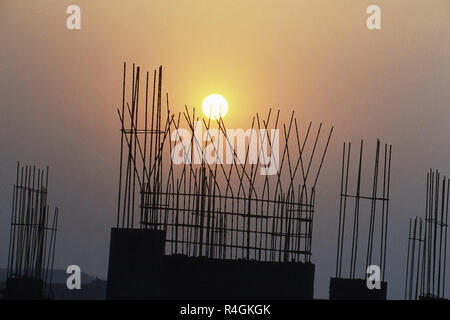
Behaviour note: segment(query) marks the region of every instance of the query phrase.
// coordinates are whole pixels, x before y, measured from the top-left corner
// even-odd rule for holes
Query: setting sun
[[[225,116],[228,111],[228,104],[225,98],[222,96],[218,94],[214,94],[207,96],[204,100],[202,106],[204,114],[209,118],[212,118],[216,120]]]

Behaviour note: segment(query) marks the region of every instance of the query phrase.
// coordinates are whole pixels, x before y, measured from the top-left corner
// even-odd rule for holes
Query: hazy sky
[[[286,118],[293,109],[303,124],[309,121],[335,127],[335,133],[319,184],[313,239],[313,260],[316,264],[316,297],[328,297],[328,284],[335,265],[341,150],[343,142],[364,139],[372,151],[377,137],[393,145],[391,196],[387,274],[389,297],[402,298],[409,216],[423,215],[425,203],[425,173],[430,168],[439,168],[443,174],[450,174],[450,127],[450,2],[446,0],[384,0],[234,1],[166,0],[156,1],[56,0],[52,1],[0,0],[0,236],[0,266],[6,266],[9,232],[10,208],[17,159],[25,164],[50,165],[50,202],[61,208],[60,231],[57,242],[57,268],[77,263],[86,272],[106,278],[110,227],[114,224],[118,176],[119,130],[116,108],[120,104],[123,61],[139,63],[145,71],[164,65],[164,90],[168,92],[174,112],[186,105],[199,107],[206,94],[217,92],[226,97],[230,106],[226,120],[229,126],[246,127],[255,112],[265,113],[267,107],[279,108]],[[80,5],[82,17],[81,30],[70,31],[66,27],[66,7],[72,4]],[[382,30],[368,30],[366,9],[371,3],[381,6]]]

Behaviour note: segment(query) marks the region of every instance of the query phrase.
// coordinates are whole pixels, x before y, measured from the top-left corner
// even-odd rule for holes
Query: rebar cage
[[[51,217],[50,208],[47,202],[48,188],[48,168],[45,170],[30,166],[20,167],[19,162],[17,165],[17,172],[16,183],[13,188],[13,194],[10,239],[8,262],[7,279],[22,279],[36,281],[42,285],[42,296],[51,297],[52,273],[54,262],[58,216],[58,208],[56,207],[53,217]]]
[[[358,250],[361,240],[361,231],[363,237],[367,235],[364,269],[364,278],[368,277],[367,270],[375,261],[380,270],[381,281],[385,281],[386,260],[388,233],[390,182],[392,146],[387,144],[382,148],[381,141],[377,139],[374,160],[372,184],[364,183],[363,156],[364,143],[361,139],[358,157],[358,164],[355,171],[356,180],[354,191],[350,191],[349,184],[349,173],[351,169],[351,143],[344,143],[342,156],[339,215],[336,268],[336,278],[342,278],[344,255],[344,248],[349,254],[349,279],[355,279],[357,275]],[[348,207],[352,207],[351,233],[351,237],[346,237],[346,226],[348,218],[347,213]],[[363,186],[369,187],[371,194],[363,194]],[[368,228],[362,232],[361,228],[366,227]],[[348,243],[351,238],[350,249]],[[368,210],[370,214],[365,214]]]
[[[404,297],[409,300],[422,298],[441,299],[445,297],[447,249],[447,237],[450,183],[450,179],[444,176],[441,180],[441,175],[438,170],[434,171],[430,170],[427,174],[426,203],[425,208],[425,218],[416,217],[410,219],[409,228],[407,261],[406,266],[405,292]]]
[[[166,254],[183,254],[189,256],[222,259],[251,259],[259,261],[297,261],[310,262],[315,194],[316,186],[333,130],[321,138],[322,124],[315,131],[310,122],[302,139],[297,121],[293,112],[288,123],[280,125],[280,112],[273,113],[270,108],[267,117],[263,119],[257,114],[253,117],[250,129],[240,132],[245,135],[245,146],[239,145],[222,119],[200,119],[194,108],[177,114],[170,112],[168,95],[166,93],[166,107],[162,107],[162,68],[153,72],[153,91],[149,90],[149,73],[146,74],[145,93],[140,93],[140,67],[133,64],[131,92],[127,93],[126,78],[126,65],[124,63],[122,107],[117,110],[121,126],[121,138],[117,228],[139,228],[166,231]],[[227,151],[227,161],[222,161],[220,157],[223,148]],[[276,167],[275,173],[267,174],[269,165]],[[145,98],[144,107],[139,106],[139,99]],[[180,154],[183,161],[174,161],[174,157]],[[131,95],[131,104],[126,102],[127,94]],[[135,217],[135,211],[139,211],[139,217]]]

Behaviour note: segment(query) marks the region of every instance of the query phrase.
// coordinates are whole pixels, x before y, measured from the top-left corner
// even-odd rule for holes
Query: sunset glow
[[[225,98],[222,96],[218,94],[214,94],[207,96],[204,100],[202,106],[203,111],[205,115],[206,116],[215,120],[222,118],[227,114],[228,110],[228,104]]]

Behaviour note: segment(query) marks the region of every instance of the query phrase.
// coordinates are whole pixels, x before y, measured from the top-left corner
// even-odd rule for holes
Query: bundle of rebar
[[[48,187],[48,168],[45,170],[30,166],[20,167],[19,162],[17,165],[17,172],[16,183],[13,188],[13,194],[8,265],[7,277],[8,281],[12,279],[28,279],[41,281],[43,285],[42,290],[42,296],[49,296],[51,292],[52,274],[54,263],[56,237],[58,218],[58,208],[56,208],[51,219],[50,208],[47,203]]]
[[[419,291],[421,278],[420,279],[421,261],[422,261],[421,256],[423,248],[423,221],[420,217],[410,218],[409,228],[408,245],[407,264],[406,269],[405,292],[405,299],[411,300],[413,299],[417,300],[420,294],[422,294],[422,290]]]
[[[126,102],[126,63],[124,65],[122,106],[118,111],[121,128],[121,142],[117,228],[141,228],[166,231],[166,254],[182,254],[190,256],[223,259],[252,259],[260,261],[310,261],[311,252],[314,205],[316,187],[333,129],[321,140],[322,123],[318,127],[313,139],[308,139],[314,131],[310,122],[303,139],[300,135],[300,129],[293,112],[287,124],[280,125],[280,111],[274,114],[270,108],[264,120],[257,114],[253,117],[244,152],[239,152],[237,144],[222,119],[201,119],[194,108],[175,114],[170,111],[168,96],[166,93],[166,106],[162,107],[162,67],[153,73],[153,92],[150,92],[149,72],[146,73],[145,94],[140,93],[140,67],[132,66],[131,104]],[[207,160],[202,150],[206,147],[216,156],[226,147],[233,160],[228,163]],[[174,143],[182,144],[182,153],[187,155],[182,164],[173,164]],[[276,161],[276,172],[272,175],[264,174],[270,161]],[[267,152],[279,152],[279,159],[268,159]],[[180,133],[183,128],[190,133],[190,138],[183,140]],[[259,141],[256,149],[251,147],[253,139]],[[142,94],[144,98],[144,107],[138,105]],[[276,142],[278,130],[282,132],[278,137],[281,141],[278,147]],[[206,131],[198,138],[200,127]],[[135,217],[135,210],[139,212],[139,218]],[[252,156],[258,161],[251,161]]]
[[[439,299],[444,298],[445,290],[447,247],[448,211],[450,180],[444,176],[442,179],[438,170],[434,171],[430,170],[427,174],[427,184],[425,214],[425,219],[416,218],[410,220],[407,261],[406,270],[405,299],[416,299],[420,298],[431,299]]]

